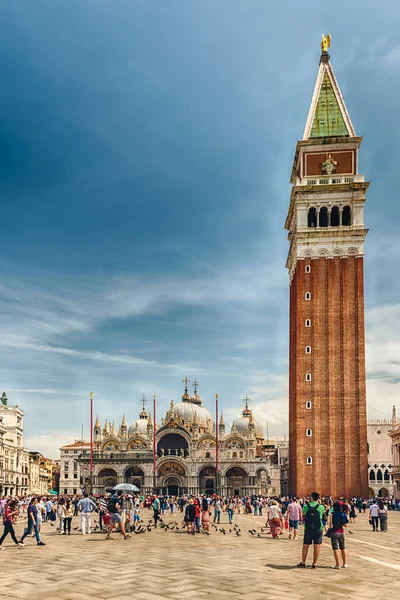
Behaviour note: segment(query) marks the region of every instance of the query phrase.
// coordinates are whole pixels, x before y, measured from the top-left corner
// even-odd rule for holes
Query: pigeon
[[[240,535],[239,531],[236,531],[236,536],[240,536]]]

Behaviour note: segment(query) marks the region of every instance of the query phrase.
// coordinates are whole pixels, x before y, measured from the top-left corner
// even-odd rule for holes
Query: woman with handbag
[[[282,513],[276,500],[272,500],[268,508],[267,513],[267,517],[269,522],[272,538],[276,538],[281,534],[281,530],[283,526],[283,522]]]

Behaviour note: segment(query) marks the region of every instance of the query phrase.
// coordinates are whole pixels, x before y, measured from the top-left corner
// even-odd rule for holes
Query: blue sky
[[[9,402],[24,407],[26,445],[56,457],[61,439],[52,432],[78,438],[82,422],[87,432],[87,400],[89,391],[95,392],[95,408],[102,420],[137,419],[141,395],[158,394],[158,415],[183,393],[182,377],[198,378],[205,405],[211,409],[216,391],[229,422],[242,410],[242,396],[249,394],[256,417],[274,434],[284,434],[287,429],[288,278],[284,267],[288,247],[284,225],[290,194],[289,178],[296,141],[302,134],[317,73],[321,32],[332,33],[331,59],[357,133],[365,136],[360,155],[360,171],[372,180],[364,217],[370,230],[365,247],[368,392],[369,416],[384,418],[400,395],[400,331],[398,213],[398,155],[395,142],[399,139],[400,47],[398,41],[399,3],[337,0],[332,10],[318,2],[204,0],[200,2],[135,0],[3,1],[0,8],[0,120],[1,124],[0,199],[1,238],[0,269],[0,385],[8,391]]]

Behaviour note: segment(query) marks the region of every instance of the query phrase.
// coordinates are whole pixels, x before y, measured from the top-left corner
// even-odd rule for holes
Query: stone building
[[[331,39],[324,38],[317,79],[303,137],[296,146],[291,178],[292,187],[289,210],[285,225],[290,245],[287,262],[290,280],[289,420],[289,478],[290,492],[304,496],[314,489],[321,493],[336,496],[368,495],[367,463],[367,445],[363,265],[364,242],[367,232],[363,220],[365,194],[369,184],[358,171],[358,151],[363,138],[356,135],[336,79],[327,50]]]
[[[190,396],[188,392],[188,382],[186,378],[182,401],[176,404],[171,401],[169,410],[156,428],[155,443],[155,473],[154,468],[153,437],[155,424],[143,405],[138,419],[128,425],[124,414],[118,429],[107,420],[102,427],[97,417],[94,428],[93,481],[93,493],[103,493],[118,483],[131,482],[145,492],[154,490],[172,495],[206,493],[211,494],[217,491],[222,494],[246,495],[259,493],[276,495],[280,493],[280,468],[277,448],[271,449],[266,447],[262,428],[253,416],[247,396],[242,414],[227,431],[222,413],[218,427],[219,467],[216,471],[216,430],[212,415],[203,405],[203,401],[197,392],[198,383],[194,383],[194,395]],[[85,447],[78,460],[82,469],[83,486],[90,486],[89,453]]]
[[[6,392],[2,393],[0,407],[0,428],[3,432],[2,437],[3,446],[1,452],[4,458],[0,458],[3,462],[3,483],[0,479],[0,495],[23,495],[27,493],[29,486],[29,453],[23,446],[23,421],[24,411],[17,405],[9,407]]]
[[[48,489],[48,472],[46,468],[41,464],[44,458],[39,452],[29,452],[29,493],[33,494],[42,495],[47,493]]]
[[[393,482],[393,494],[396,499],[400,499],[400,419],[396,418],[395,408],[393,406],[393,411],[392,424],[391,429],[389,433],[392,448],[391,449],[391,466],[390,475]]]
[[[59,467],[60,471],[59,478],[59,491],[63,494],[77,494],[81,493],[82,487],[82,482],[81,465],[79,461],[79,457],[84,457],[89,454],[90,448],[89,442],[78,440],[74,443],[63,446],[60,449],[60,463]]]
[[[367,425],[368,457],[369,497],[386,497],[395,495],[396,484],[393,479],[392,470],[394,460],[391,434],[397,423],[396,410],[393,406],[392,419],[369,419]]]

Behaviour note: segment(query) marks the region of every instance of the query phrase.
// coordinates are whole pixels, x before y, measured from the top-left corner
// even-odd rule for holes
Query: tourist
[[[233,524],[232,523],[234,512],[235,505],[232,497],[231,496],[228,500],[227,509],[228,514],[229,524]]]
[[[124,541],[130,537],[126,532],[124,525],[122,522],[122,518],[120,513],[122,509],[122,490],[118,490],[117,495],[113,495],[110,499],[107,506],[108,511],[111,516],[111,520],[107,534],[105,540],[109,540],[114,538],[111,538],[111,533],[114,528],[116,524],[119,525],[124,536]]]
[[[289,528],[289,539],[294,538],[292,539],[296,539],[298,534],[299,524],[302,519],[302,512],[300,504],[297,501],[295,497],[293,497],[287,508],[287,517]]]
[[[213,523],[218,522],[216,523],[220,524],[221,510],[221,498],[217,495],[214,499],[213,503],[214,511],[214,516]]]
[[[378,531],[378,526],[380,511],[379,507],[376,501],[370,506],[369,515],[369,521],[373,528],[373,532]]]
[[[202,509],[201,522],[204,532],[209,532],[210,517],[208,501],[205,497],[203,497],[202,502]]]
[[[296,566],[306,568],[306,561],[310,545],[314,545],[314,549],[312,567],[314,569],[318,560],[320,553],[322,541],[323,528],[322,521],[322,517],[324,513],[324,507],[319,502],[319,495],[316,491],[311,494],[312,501],[306,503],[303,508],[304,524],[305,528],[304,533],[302,556],[302,561]]]
[[[103,530],[103,519],[107,512],[107,502],[106,498],[104,496],[100,497],[98,501],[99,517],[99,525],[100,531],[102,534]]]
[[[89,497],[88,492],[85,492],[83,497],[78,503],[77,507],[80,512],[81,510],[81,529],[83,535],[91,534],[91,512],[96,509],[96,505],[94,503]]]
[[[27,527],[24,533],[19,542],[20,545],[25,545],[24,540],[28,535],[32,534],[33,529],[34,530],[37,543],[38,546],[42,546],[46,544],[41,541],[40,535],[38,527],[38,522],[37,518],[38,510],[37,508],[38,498],[34,497],[33,496],[28,507],[28,522]]]
[[[153,500],[152,505],[154,521],[154,527],[157,528],[157,524],[159,517],[161,508],[160,499],[155,495],[153,495]]]
[[[283,524],[282,513],[277,501],[273,499],[267,509],[267,517],[270,527],[272,538],[277,539],[281,533],[281,531]]]
[[[349,519],[350,523],[354,523],[356,522],[355,519],[357,518],[356,509],[355,503],[352,501],[350,501],[349,506],[350,510],[349,511]]]
[[[200,516],[201,512],[199,500],[195,497],[193,501],[195,511],[195,515],[193,525],[195,532],[200,533]]]
[[[378,505],[379,507],[380,530],[383,531],[387,532],[387,525],[388,511],[388,507],[382,502],[384,501],[379,501]]]
[[[4,550],[4,547],[2,545],[5,538],[9,534],[17,547],[20,548],[25,544],[18,542],[14,529],[13,525],[16,517],[19,513],[18,504],[18,500],[10,500],[8,503],[4,504],[2,511],[2,515],[4,527],[4,531],[2,536],[0,539],[0,550]]]
[[[46,511],[46,521],[50,521],[51,520],[50,516],[53,511],[53,506],[52,502],[49,497],[45,503]]]
[[[74,512],[74,508],[69,498],[67,498],[64,505],[63,506],[63,535],[67,535],[66,534],[70,535],[71,533],[71,525],[72,519]]]
[[[335,565],[331,568],[340,569],[340,559],[339,550],[341,555],[343,564],[343,568],[349,568],[346,560],[344,527],[348,522],[347,515],[342,511],[342,507],[338,501],[333,504],[333,512],[330,513],[329,522],[331,545],[335,560]]]
[[[186,524],[188,532],[188,534],[192,533],[193,535],[195,534],[194,527],[195,511],[194,502],[192,498],[190,498],[186,507],[184,519],[185,524]]]
[[[59,524],[57,530],[60,534],[62,534],[63,524],[63,516],[65,503],[65,499],[64,498],[60,498],[58,502],[57,509],[57,516],[59,520]]]

